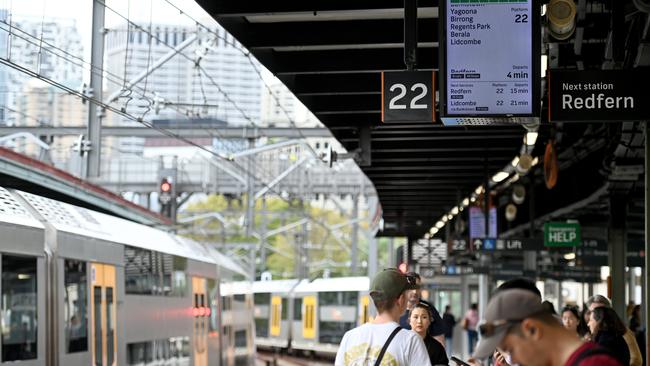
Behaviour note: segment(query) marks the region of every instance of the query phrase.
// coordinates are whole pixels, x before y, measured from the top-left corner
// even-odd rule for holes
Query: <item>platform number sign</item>
[[[414,122],[435,121],[435,91],[433,87],[435,83],[434,71],[402,71],[400,72],[382,72],[382,122]]]

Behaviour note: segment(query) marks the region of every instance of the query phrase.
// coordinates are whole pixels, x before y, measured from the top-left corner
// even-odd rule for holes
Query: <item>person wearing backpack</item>
[[[401,328],[398,323],[401,315],[405,312],[407,304],[406,290],[418,288],[414,277],[408,277],[397,269],[391,268],[379,272],[372,280],[370,294],[378,314],[372,321],[346,332],[339,346],[335,361],[335,366],[356,366],[361,365],[390,366],[405,366],[409,365],[426,366],[431,366],[430,360],[422,338],[415,332]]]
[[[622,366],[620,362],[608,351],[591,342],[583,342],[576,333],[568,330],[551,314],[542,305],[539,297],[530,291],[519,289],[510,289],[498,292],[489,302],[485,309],[484,318],[478,328],[480,339],[473,357],[477,359],[482,359],[490,357],[496,349],[506,358],[510,364],[519,364],[529,366]]]

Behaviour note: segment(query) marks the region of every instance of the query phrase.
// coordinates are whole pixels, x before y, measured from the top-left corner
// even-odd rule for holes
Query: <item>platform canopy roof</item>
[[[484,182],[511,162],[520,152],[526,130],[521,126],[446,127],[439,123],[403,123],[383,124],[380,119],[380,72],[405,70],[403,41],[404,37],[403,2],[380,0],[320,0],[301,2],[254,0],[226,1],[198,0],[199,4],[289,88],[332,132],[348,151],[369,147],[370,154],[360,166],[375,186],[382,206],[386,229],[379,235],[421,238],[438,219]],[[555,193],[544,188],[542,168],[532,173],[532,184],[537,192],[536,207],[520,207],[521,213],[515,222],[499,225],[502,232],[528,222],[529,212],[537,216],[549,213],[588,197],[611,180],[602,170],[603,159],[613,158],[624,127],[633,134],[639,132],[636,125],[549,125],[544,116],[534,155],[541,155],[549,135],[555,137],[560,155],[561,177]],[[636,53],[641,52],[641,63],[648,61],[648,50],[639,51],[640,40],[647,36],[647,19],[630,1],[578,1],[578,28],[574,36],[564,41],[553,40],[540,28],[543,52],[548,58],[550,67],[569,69],[621,68],[639,66]],[[418,70],[438,70],[438,0],[419,0],[418,5]],[[590,216],[599,212],[603,207],[596,204],[583,206]],[[369,144],[363,144],[363,134],[370,134]],[[633,182],[627,189],[633,191],[639,185]],[[506,202],[496,202],[501,210]],[[609,39],[616,47],[608,47]]]

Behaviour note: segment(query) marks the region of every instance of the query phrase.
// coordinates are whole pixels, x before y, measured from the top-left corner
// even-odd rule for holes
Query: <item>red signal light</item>
[[[209,317],[211,314],[211,309],[209,308],[204,308],[206,309],[205,314],[206,317]]]
[[[160,191],[166,193],[171,192],[171,187],[172,189],[171,182],[170,184],[167,180],[163,180],[161,183],[160,187]]]
[[[198,317],[199,315],[199,308],[196,308],[196,307],[192,309],[192,314],[194,317]]]

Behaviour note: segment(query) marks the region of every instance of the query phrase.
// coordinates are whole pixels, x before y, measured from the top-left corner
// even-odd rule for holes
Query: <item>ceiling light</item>
[[[449,214],[447,217],[448,221],[449,220],[453,219],[453,215]]]
[[[526,135],[525,140],[526,144],[530,146],[531,146],[535,145],[538,135],[538,133],[536,132],[528,132]]]
[[[438,228],[434,227],[433,229],[432,227],[431,234],[431,235],[435,235],[439,230]]]
[[[541,68],[540,66],[541,73],[541,77],[543,78],[547,76],[546,73],[547,73],[548,65],[548,56],[546,55],[542,55],[541,58]]]
[[[536,157],[532,160],[532,166],[534,166],[538,164],[539,163],[539,159],[540,158]]]
[[[576,254],[574,253],[568,253],[564,255],[564,259],[568,260],[569,261],[574,260],[576,258]]]
[[[519,161],[519,157],[517,156],[512,160],[511,165],[514,167],[516,167]]]
[[[427,232],[424,236],[424,238],[428,240],[429,238],[430,240],[430,234],[428,233]]]
[[[508,222],[510,222],[514,221],[517,215],[517,207],[514,203],[509,203],[506,207],[505,213],[505,217]]]
[[[500,171],[492,177],[492,179],[495,183],[499,183],[505,179],[509,177],[509,173],[508,173],[501,171]]]
[[[455,207],[453,207],[451,211],[452,215],[457,215],[459,212],[459,207],[457,206]]]
[[[442,221],[438,221],[435,226],[436,228],[441,229],[445,225]]]
[[[464,207],[468,206],[470,202],[469,198],[465,198],[462,202],[462,204]]]
[[[470,201],[472,202],[472,203],[476,201],[476,197],[472,196]]]
[[[483,192],[483,188],[484,187],[480,186],[473,192],[476,193],[478,195],[479,195]]]
[[[441,220],[444,224],[445,223],[448,221],[448,217],[446,215],[442,217]]]
[[[521,175],[525,175],[530,169],[531,168],[533,159],[531,155],[527,154],[522,154],[520,157],[519,161],[515,169],[516,169],[517,173]]]

